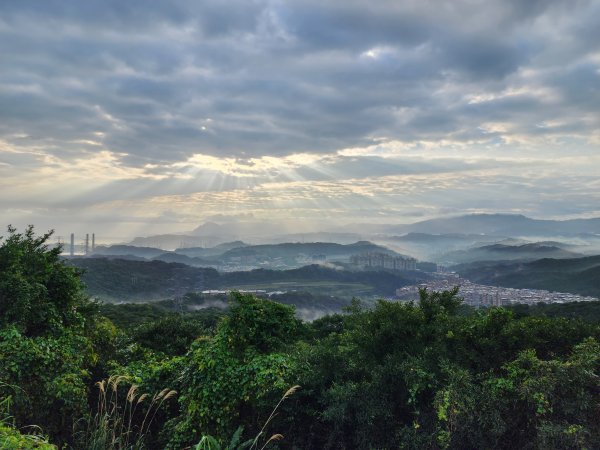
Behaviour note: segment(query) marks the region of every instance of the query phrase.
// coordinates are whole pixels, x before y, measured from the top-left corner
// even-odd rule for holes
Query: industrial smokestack
[[[89,234],[86,234],[85,241],[85,255],[88,255],[89,251]]]
[[[92,244],[91,248],[92,254],[95,250],[95,233],[93,233],[92,236]]]
[[[71,233],[70,238],[70,256],[72,257],[74,256],[74,252],[75,242],[74,244],[75,238],[74,233]]]

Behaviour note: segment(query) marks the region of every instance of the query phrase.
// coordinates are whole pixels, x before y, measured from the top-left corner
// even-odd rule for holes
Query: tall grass
[[[227,446],[222,446],[214,437],[205,435],[201,439],[199,443],[194,448],[194,450],[259,450],[259,445],[266,435],[266,429],[276,415],[279,408],[284,401],[298,390],[300,386],[296,385],[287,390],[271,412],[258,434],[255,437],[244,442],[240,442],[243,427],[238,427]],[[260,450],[264,450],[269,444],[280,440],[285,437],[280,434],[273,434],[260,448]]]
[[[79,446],[83,449],[90,450],[141,450],[145,448],[145,440],[149,432],[150,426],[157,412],[163,403],[176,395],[176,390],[165,389],[151,396],[138,393],[139,386],[132,383],[124,396],[124,389],[118,389],[128,381],[127,376],[112,376],[107,379],[96,383],[99,392],[95,415],[86,421],[84,430],[77,433]]]

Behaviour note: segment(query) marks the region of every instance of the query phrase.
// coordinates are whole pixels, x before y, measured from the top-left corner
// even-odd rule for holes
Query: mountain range
[[[375,236],[384,237],[397,236],[416,233],[423,235],[451,235],[495,237],[499,240],[509,237],[531,237],[544,238],[560,236],[565,237],[579,237],[600,239],[600,218],[560,220],[547,220],[535,219],[516,214],[472,214],[462,216],[431,219],[410,224],[350,224],[319,232],[309,229],[307,233],[299,233],[297,229],[290,228],[276,222],[245,221],[233,222],[207,222],[186,233],[180,234],[167,234],[136,238],[129,244],[139,246],[156,247],[171,250],[182,247],[210,247],[223,243],[242,239],[254,243],[269,243],[323,241],[342,243],[346,244],[365,239],[373,240]]]
[[[101,246],[96,247],[92,256],[98,257],[152,260],[181,263],[196,267],[221,267],[225,265],[241,265],[248,266],[259,265],[263,267],[292,268],[316,262],[335,261],[348,262],[352,255],[369,252],[377,252],[399,257],[399,254],[385,247],[366,241],[360,241],[350,244],[342,244],[327,242],[268,244],[260,245],[250,245],[240,241],[234,241],[211,247],[199,247],[179,248],[173,251],[165,251],[159,248],[149,247],[139,247],[132,245],[123,245]]]
[[[411,233],[444,234],[477,234],[499,236],[572,236],[584,234],[600,234],[600,218],[561,220],[549,220],[533,219],[519,214],[474,214],[455,217],[430,219],[411,224],[397,225],[378,225],[374,227],[377,232],[394,234]],[[346,228],[352,230],[351,226]]]
[[[463,250],[459,250],[446,253],[441,258],[446,264],[453,263],[464,263],[480,261],[532,260],[546,258],[554,258],[558,259],[575,258],[583,256],[582,254],[563,248],[561,244],[549,245],[537,242],[518,245],[492,244]]]

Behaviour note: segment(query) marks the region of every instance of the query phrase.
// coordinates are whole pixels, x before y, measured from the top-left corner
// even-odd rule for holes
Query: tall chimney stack
[[[89,251],[89,234],[86,234],[85,241],[85,252],[84,252],[86,256],[88,255]]]
[[[95,233],[92,233],[92,243],[91,248],[92,254],[95,250]]]
[[[71,233],[70,238],[70,256],[73,257],[74,255],[74,249],[75,243],[74,245],[75,238],[74,233]]]

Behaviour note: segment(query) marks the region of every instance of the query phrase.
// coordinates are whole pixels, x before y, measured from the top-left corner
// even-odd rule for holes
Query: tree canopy
[[[17,233],[16,229],[9,225],[7,237],[3,239],[0,248],[0,323],[13,325],[26,336],[37,336],[59,331],[64,328],[83,325],[84,317],[91,306],[85,295],[80,277],[81,273],[78,269],[68,266],[60,259],[61,247],[59,246],[49,249],[48,244],[52,231],[39,236],[35,235],[33,226],[29,226],[23,233]]]

